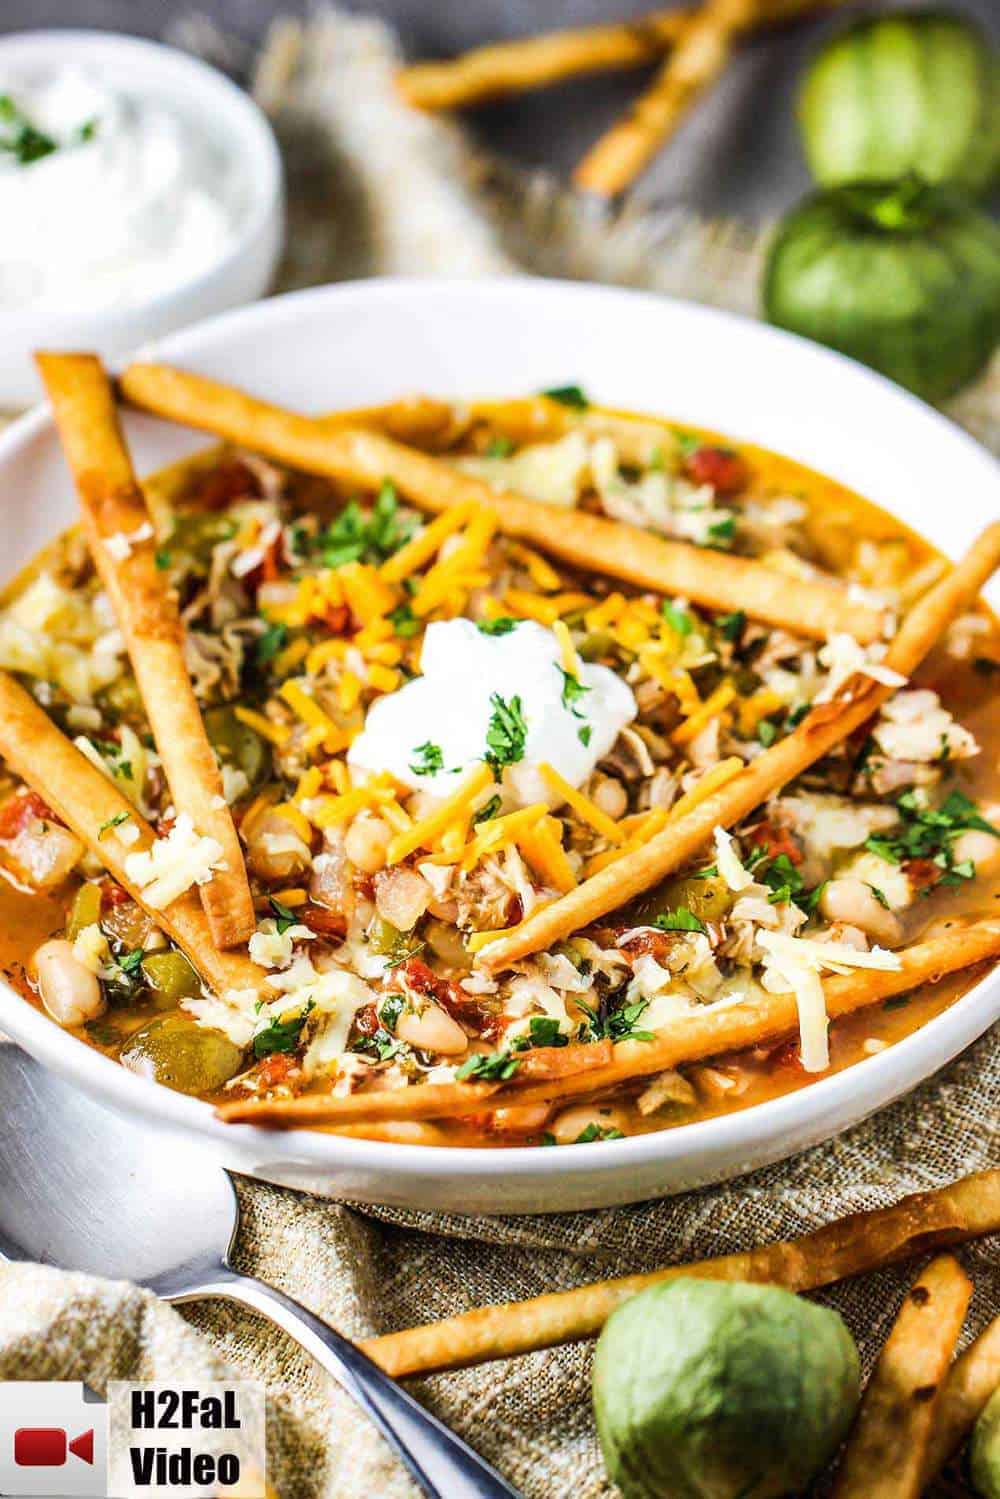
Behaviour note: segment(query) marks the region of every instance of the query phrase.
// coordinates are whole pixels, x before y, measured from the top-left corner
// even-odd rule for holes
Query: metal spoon
[[[0,1101],[5,1125],[0,1134],[0,1255],[139,1283],[171,1303],[216,1296],[235,1300],[266,1316],[312,1354],[366,1411],[430,1499],[518,1499],[517,1493],[487,1464],[344,1337],[286,1294],[231,1268],[228,1261],[239,1224],[239,1204],[229,1174],[181,1135],[152,1128],[106,1111],[13,1046],[0,1044]]]

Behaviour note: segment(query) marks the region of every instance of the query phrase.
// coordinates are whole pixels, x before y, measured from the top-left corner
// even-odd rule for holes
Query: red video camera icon
[[[94,1432],[92,1428],[69,1441],[65,1428],[19,1428],[14,1433],[14,1464],[23,1467],[60,1467],[66,1464],[68,1454],[72,1454],[81,1460],[92,1465],[94,1461]]]

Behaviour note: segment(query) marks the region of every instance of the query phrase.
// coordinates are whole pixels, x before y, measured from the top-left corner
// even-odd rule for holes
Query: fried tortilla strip
[[[502,400],[480,400],[467,403],[468,419],[487,423],[490,429],[520,446],[556,440],[576,430],[593,439],[608,437],[614,441],[620,461],[642,468],[658,462],[670,463],[679,448],[678,431],[668,423],[651,417],[631,416],[597,408],[578,409],[543,395]]]
[[[989,1170],[967,1177],[947,1187],[907,1197],[891,1207],[857,1213],[796,1239],[691,1264],[676,1265],[521,1301],[471,1310],[445,1320],[367,1340],[360,1346],[392,1377],[460,1368],[597,1336],[611,1312],[630,1297],[652,1285],[680,1277],[780,1285],[794,1292],[810,1291],[924,1254],[929,1250],[953,1246],[1000,1229],[1000,1170]]]
[[[456,109],[548,86],[575,77],[638,66],[658,60],[678,41],[686,25],[698,11],[694,8],[650,12],[631,21],[576,28],[486,45],[449,60],[414,63],[398,71],[396,83],[407,104],[432,112]],[[824,0],[764,0],[759,20],[764,24],[776,24],[822,7]],[[838,0],[825,0],[826,6]]]
[[[452,60],[421,62],[401,68],[395,78],[403,99],[413,107],[431,111],[451,110],[537,89],[577,76],[637,66],[658,60],[677,40],[695,10],[654,11],[626,22],[569,29],[478,47]]]
[[[163,909],[148,909],[141,892],[125,875],[126,856],[146,849],[155,841],[153,830],[107,776],[97,769],[59,730],[29,694],[10,676],[0,671],[0,758],[46,801],[111,875],[183,951],[208,987],[220,995],[229,989],[263,989],[267,979],[245,953],[219,951],[213,944],[207,919],[194,891],[189,891]],[[134,842],[127,841],[132,828],[140,834]]]
[[[464,429],[466,421],[461,407],[448,401],[424,395],[413,395],[380,405],[329,412],[317,419],[320,424],[332,430],[360,427],[381,432],[398,441],[434,451],[449,446]]]
[[[554,1050],[556,1059],[573,1050],[575,1071],[567,1072],[557,1059],[549,1076],[538,1080],[544,1047],[523,1054],[522,1068],[503,1083],[490,1085],[463,1083],[418,1084],[402,1089],[356,1093],[342,1097],[314,1094],[293,1098],[247,1099],[228,1102],[218,1109],[219,1116],[230,1122],[248,1122],[271,1126],[300,1127],[388,1120],[431,1120],[493,1110],[511,1105],[528,1106],[599,1093],[633,1079],[794,1034],[799,1019],[793,993],[767,994],[756,1000],[705,1008],[672,1020],[656,1032],[653,1041],[626,1040],[613,1044],[611,1060],[604,1062],[606,1043]],[[903,949],[898,970],[861,970],[825,980],[823,987],[827,1014],[833,1019],[987,961],[1000,954],[1000,921],[985,921]]]
[[[225,948],[248,942],[257,922],[240,844],[225,797],[217,759],[208,739],[183,656],[183,629],[176,597],[155,561],[156,537],[147,503],[136,479],[116,413],[111,385],[98,359],[90,354],[43,354],[36,359],[47,388],[60,437],[79,495],[82,526],[91,553],[122,630],[141,697],[177,810],[189,815],[198,833],[215,839],[222,849],[222,867],[199,891],[216,947]]]
[[[929,1486],[952,1456],[961,1448],[985,1406],[1000,1385],[1000,1317],[997,1317],[955,1361],[949,1373],[935,1411],[934,1422],[926,1452],[921,1480],[922,1488]]]
[[[923,1468],[937,1405],[972,1294],[973,1285],[956,1259],[947,1253],[931,1261],[909,1290],[864,1393],[859,1413],[836,1473],[831,1499],[917,1499],[923,1488]]]
[[[565,509],[501,491],[441,460],[372,431],[336,428],[258,400],[231,387],[167,366],[132,364],[120,378],[120,389],[131,404],[162,417],[206,430],[295,467],[375,490],[388,478],[415,507],[437,514],[463,503],[496,510],[502,533],[530,543],[574,566],[619,578],[636,586],[685,597],[719,611],[743,610],[748,615],[817,639],[845,630],[864,643],[880,638],[884,620],[879,611],[852,604],[845,589],[830,579],[795,579],[758,562],[664,538],[606,517]]]
[[[696,100],[718,80],[727,65],[739,35],[758,18],[761,8],[754,0],[710,0],[687,24],[671,53],[651,85],[615,124],[590,148],[573,173],[573,184],[580,190],[604,198],[613,198],[627,189],[669,139]]]
[[[636,851],[613,862],[563,896],[531,915],[508,935],[486,946],[478,957],[482,965],[493,972],[537,950],[547,949],[637,896],[693,859],[710,840],[716,826],[731,828],[865,723],[897,689],[860,676],[850,681],[837,699],[814,708],[796,729],[758,756],[747,768],[692,811],[672,822]],[[982,533],[964,558],[910,610],[888,650],[883,664],[909,678],[954,618],[970,605],[1000,564],[1000,523],[994,523]]]

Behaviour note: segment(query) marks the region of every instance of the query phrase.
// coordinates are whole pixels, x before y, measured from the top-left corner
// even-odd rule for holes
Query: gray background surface
[[[793,122],[794,84],[806,58],[822,37],[843,23],[841,16],[826,16],[746,44],[717,89],[699,105],[641,183],[644,192],[663,201],[688,203],[710,214],[733,213],[757,219],[783,210],[809,186]],[[467,117],[471,129],[488,146],[526,165],[542,165],[565,173],[604,127],[632,99],[645,74],[633,72],[580,81],[476,110]],[[370,11],[395,23],[410,57],[443,56],[493,39],[636,14],[666,0],[464,0],[367,0],[348,8]],[[259,43],[274,15],[309,13],[308,0],[202,0],[194,5],[163,0],[0,0],[0,33],[49,26],[92,26],[157,37],[171,31],[183,17],[199,12],[250,44]],[[1000,38],[1000,0],[945,0],[978,19]],[[847,7],[848,14],[905,7],[909,0],[872,0]]]

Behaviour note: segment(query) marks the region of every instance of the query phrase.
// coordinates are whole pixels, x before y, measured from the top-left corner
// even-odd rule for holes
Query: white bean
[[[502,1133],[531,1133],[542,1129],[546,1123],[552,1107],[547,1104],[537,1104],[506,1107],[495,1110],[491,1116],[491,1127],[496,1131]]]
[[[903,928],[897,916],[882,906],[869,885],[856,878],[847,876],[829,881],[820,898],[820,911],[830,922],[841,922],[858,927],[870,937],[887,946],[897,946],[903,939]]]
[[[33,960],[41,998],[49,1014],[62,1026],[78,1026],[99,1017],[106,1010],[106,1003],[97,977],[75,957],[72,944],[67,939],[51,939],[38,947]]]
[[[628,799],[625,789],[620,781],[613,777],[602,777],[591,791],[591,798],[601,811],[616,821],[625,815],[628,804]]]
[[[287,819],[275,812],[269,810],[255,821],[247,840],[247,861],[254,873],[265,882],[290,880],[302,874],[311,865],[311,851],[298,835]]]
[[[385,866],[387,848],[393,836],[392,828],[382,819],[367,812],[362,812],[352,822],[345,836],[345,850],[348,861],[364,873],[374,874]]]
[[[562,1112],[553,1122],[551,1128],[557,1143],[561,1145],[577,1143],[581,1134],[591,1126],[603,1134],[610,1129],[618,1130],[625,1134],[629,1133],[629,1120],[624,1110],[612,1105],[588,1104],[573,1107]]]
[[[1000,863],[1000,840],[989,833],[979,830],[967,830],[957,837],[952,846],[953,861],[960,864],[970,859],[980,876],[991,874]]]
[[[429,1001],[419,1012],[407,1010],[402,1013],[396,1025],[396,1035],[406,1043],[419,1049],[446,1055],[459,1055],[467,1050],[469,1040],[461,1027],[443,1008]]]

